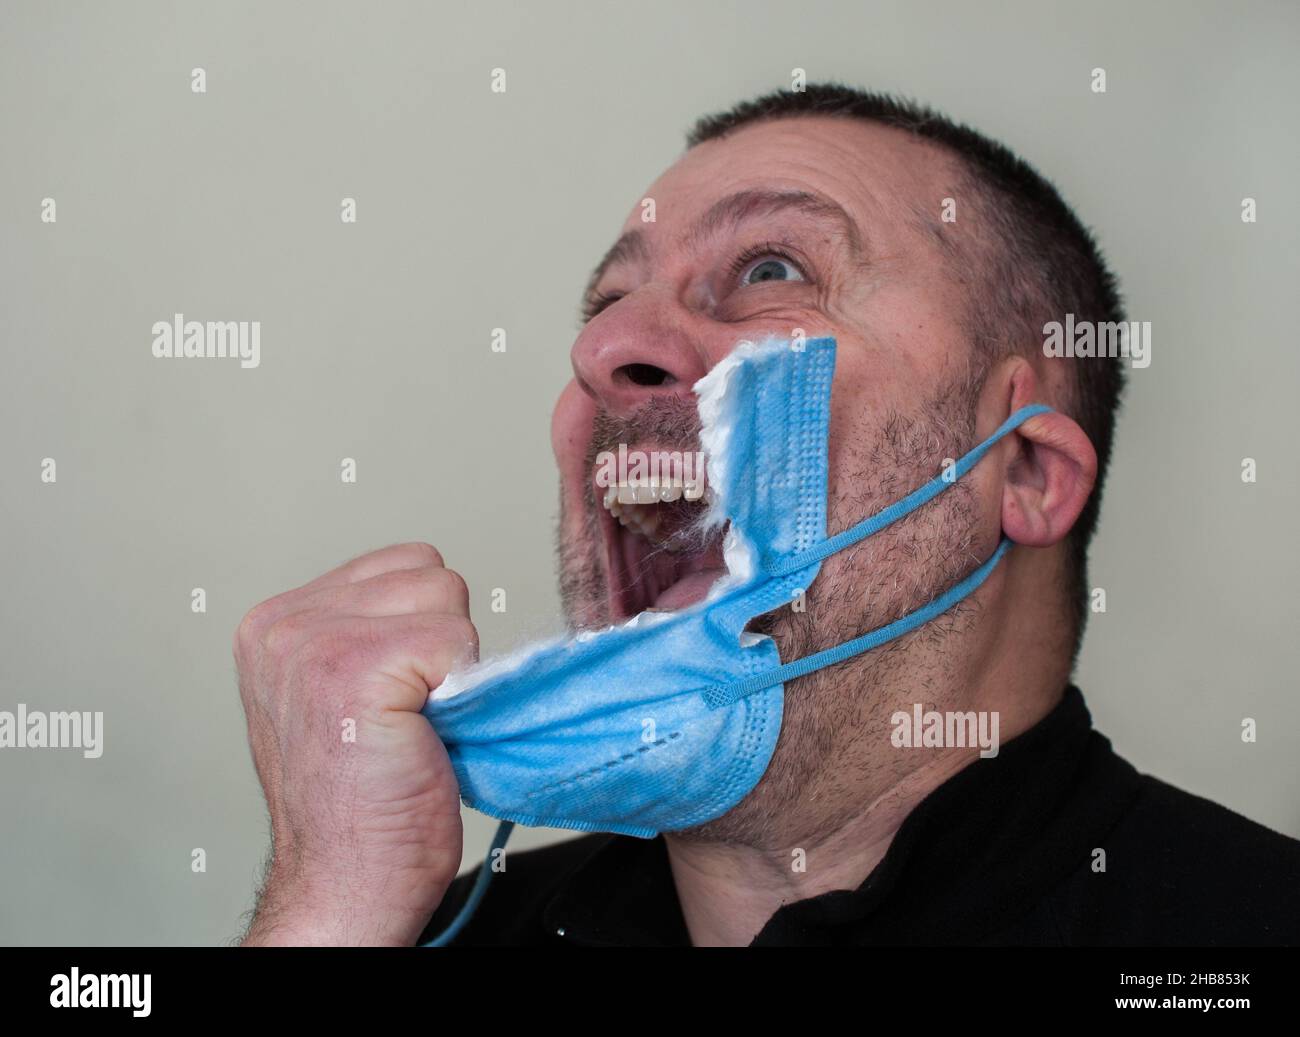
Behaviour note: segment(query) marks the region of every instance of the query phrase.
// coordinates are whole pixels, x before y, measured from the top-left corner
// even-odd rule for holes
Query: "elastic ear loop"
[[[885,626],[834,647],[728,684],[708,689],[702,694],[709,708],[719,708],[761,690],[837,663],[890,641],[930,621],[976,590],[993,570],[1013,543],[1004,536],[990,558],[971,574],[926,605]],[[944,474],[937,476],[912,493],[856,525],[795,556],[765,568],[766,575],[776,578],[797,572],[881,530],[920,507],[954,484],[983,458],[990,448],[1010,432],[1034,416],[1053,411],[1048,405],[1034,404],[1019,409],[1006,419],[995,432],[956,462],[951,476]]]
[[[931,620],[979,587],[1012,544],[1005,536],[991,557],[980,568],[927,605],[890,624],[841,645],[705,693],[706,700],[713,709],[755,692],[838,662],[893,639]],[[1017,410],[987,439],[957,461],[952,478],[938,476],[913,493],[853,527],[796,556],[765,570],[774,578],[796,572],[888,526],[934,498],[972,468],[998,440],[1030,418],[1053,409],[1037,403]],[[460,933],[480,905],[494,873],[490,866],[493,854],[505,845],[515,825],[511,821],[500,822],[469,898],[446,929],[421,947],[445,947]]]
[[[421,945],[423,947],[439,947],[448,945],[458,935],[476,911],[486,892],[494,873],[490,866],[493,856],[497,850],[503,849],[514,827],[514,822],[502,820],[497,829],[471,892],[466,901],[450,924],[435,938]]]

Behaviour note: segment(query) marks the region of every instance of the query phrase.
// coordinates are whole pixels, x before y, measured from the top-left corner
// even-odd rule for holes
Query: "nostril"
[[[628,381],[637,386],[657,387],[672,383],[676,380],[665,370],[653,365],[637,363],[620,366],[615,373],[616,379]]]

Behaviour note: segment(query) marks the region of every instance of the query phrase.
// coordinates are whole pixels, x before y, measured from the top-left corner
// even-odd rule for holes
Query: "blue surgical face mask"
[[[827,451],[835,341],[743,343],[696,385],[710,488],[715,494],[706,522],[729,524],[723,548],[728,571],[702,602],[673,613],[644,612],[623,625],[542,644],[452,675],[430,695],[424,711],[447,748],[465,804],[503,821],[645,837],[696,826],[726,813],[755,787],[769,763],[781,728],[784,682],[882,645],[941,614],[978,588],[1011,545],[1005,538],[986,563],[932,602],[897,621],[827,650],[783,664],[772,638],[744,630],[751,619],[791,602],[814,582],[823,559],[881,530],[937,496],[973,467],[994,443],[1047,406],[1025,406],[944,474],[836,537],[826,537]]]

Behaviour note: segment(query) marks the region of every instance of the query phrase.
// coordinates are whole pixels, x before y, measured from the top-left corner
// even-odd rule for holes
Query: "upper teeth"
[[[688,485],[681,479],[668,478],[663,480],[652,479],[647,482],[623,483],[605,487],[603,505],[625,527],[630,528],[653,541],[662,520],[656,505],[661,502],[673,502],[684,496],[688,500],[697,500],[703,495],[707,501],[712,498],[712,490],[697,483]]]

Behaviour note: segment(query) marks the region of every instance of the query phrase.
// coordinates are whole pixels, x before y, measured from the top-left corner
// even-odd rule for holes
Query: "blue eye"
[[[767,255],[750,265],[741,275],[741,283],[745,286],[764,282],[779,281],[803,281],[804,277],[797,267],[789,261],[775,255]]]

